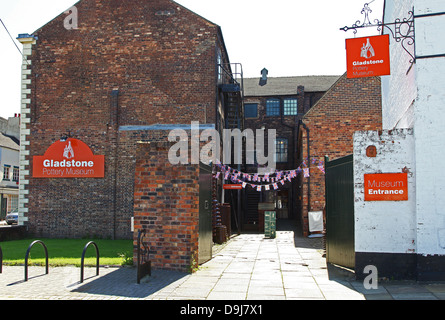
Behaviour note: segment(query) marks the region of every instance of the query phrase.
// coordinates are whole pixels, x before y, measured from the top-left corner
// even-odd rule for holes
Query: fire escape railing
[[[244,129],[244,93],[243,74],[242,65],[239,63],[228,63],[224,64],[218,64],[218,84],[222,91],[227,94],[232,95],[232,98],[237,98],[239,102],[237,113],[238,123],[237,127],[240,129]]]

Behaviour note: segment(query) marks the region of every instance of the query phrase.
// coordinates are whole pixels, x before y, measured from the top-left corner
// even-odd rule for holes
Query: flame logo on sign
[[[368,39],[367,37],[367,42],[366,44],[364,43],[361,49],[361,57],[368,59],[369,59],[375,56],[375,52],[374,49],[370,43],[369,37]]]
[[[71,145],[71,142],[69,141],[67,146],[66,146],[64,150],[63,157],[67,158],[68,159],[74,158],[74,151]]]

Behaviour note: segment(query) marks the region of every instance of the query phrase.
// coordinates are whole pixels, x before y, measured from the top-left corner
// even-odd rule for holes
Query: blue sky
[[[270,77],[308,75],[340,75],[346,71],[345,39],[354,37],[352,30],[346,33],[338,29],[364,18],[361,11],[366,0],[274,0],[177,0],[176,2],[199,14],[209,20],[221,26],[224,38],[231,62],[242,63],[245,77],[259,77],[261,69],[268,68]],[[2,0],[0,4],[0,16],[20,49],[23,47],[14,39],[21,33],[31,33],[79,1],[75,0]],[[0,27],[0,117],[6,118],[20,112],[20,74],[21,56],[1,24]],[[382,19],[383,0],[374,0],[371,6],[373,19]],[[359,32],[357,36],[375,35],[379,32],[373,27]]]

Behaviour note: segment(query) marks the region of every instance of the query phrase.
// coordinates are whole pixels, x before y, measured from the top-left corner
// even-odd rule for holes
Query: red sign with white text
[[[224,184],[223,187],[224,190],[241,190],[242,188],[242,184]]]
[[[104,155],[94,155],[89,147],[83,142],[77,139],[70,138],[65,141],[58,141],[54,143],[48,148],[43,156],[33,156],[33,177],[38,178],[100,178],[104,177]]]
[[[346,39],[347,71],[347,78],[357,78],[390,75],[390,63],[389,40],[389,35],[383,35],[379,36],[373,36],[360,38]]]
[[[404,201],[408,200],[408,182],[407,173],[383,173],[381,174],[365,174],[364,177],[365,197],[365,201]]]

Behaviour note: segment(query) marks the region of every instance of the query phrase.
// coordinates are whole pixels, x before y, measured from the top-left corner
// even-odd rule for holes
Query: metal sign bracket
[[[417,59],[421,59],[441,57],[445,57],[445,54],[441,54],[424,56],[416,56],[415,43],[415,19],[441,15],[445,15],[445,12],[432,13],[419,15],[414,15],[414,7],[408,13],[408,18],[397,19],[392,23],[384,23],[376,18],[372,23],[370,17],[372,10],[369,6],[373,1],[366,3],[360,13],[365,15],[363,22],[359,19],[350,27],[346,26],[339,29],[346,32],[352,29],[355,35],[359,29],[363,28],[376,27],[378,31],[381,31],[383,27],[386,27],[390,32],[393,38],[396,42],[401,43],[402,47],[406,53],[410,56],[410,61],[409,59],[410,66],[406,74],[408,74]]]

